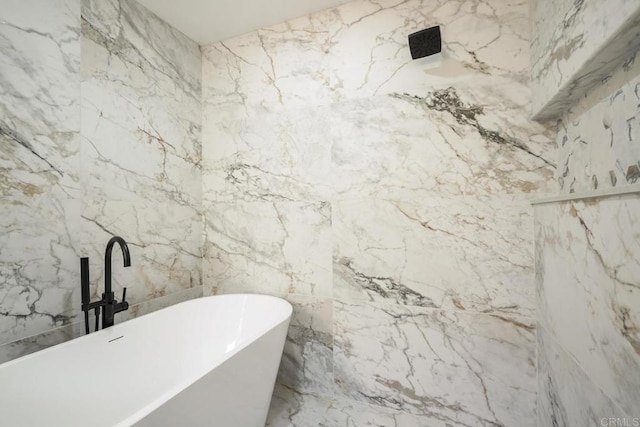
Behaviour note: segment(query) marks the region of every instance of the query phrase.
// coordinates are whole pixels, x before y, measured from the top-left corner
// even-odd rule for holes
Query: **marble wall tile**
[[[333,301],[329,299],[318,299],[294,295],[290,295],[286,299],[293,305],[294,311],[290,323],[287,339],[284,349],[277,382],[281,384],[302,392],[312,392],[330,395],[334,393],[333,360]]]
[[[485,3],[481,1],[449,2],[442,0],[414,0],[406,1],[386,0],[374,3],[364,0],[357,0],[344,5],[203,47],[203,79],[209,83],[203,88],[204,107],[214,120],[223,122],[274,111],[340,102],[346,99],[403,91],[460,80],[471,81],[481,75],[505,77],[523,83],[522,90],[526,91],[528,59],[527,1]],[[412,61],[407,46],[407,34],[439,24],[443,32],[444,68],[425,75],[424,63]]]
[[[205,293],[213,293],[210,287],[216,287],[218,293],[244,292],[259,292],[279,296],[296,294],[324,298],[331,296],[331,234],[330,205],[324,202],[313,203],[299,202],[236,202],[207,205],[205,215],[205,231],[206,235],[204,269]]]
[[[79,259],[81,247],[76,239],[79,216],[81,212],[79,202],[72,200],[55,200],[49,192],[34,198],[32,204],[1,204],[0,215],[0,261],[0,343],[8,342],[67,324],[72,321],[80,303],[79,297],[74,299],[79,281]]]
[[[201,150],[200,53],[197,44],[167,25],[134,1],[126,0],[92,1],[84,0],[82,28],[82,91],[83,181],[92,200],[136,200],[144,193],[144,198],[161,202],[172,201],[178,204],[198,205],[201,199],[200,166]]]
[[[72,235],[81,209],[74,199],[79,195],[78,169],[80,145],[80,96],[79,1],[69,0],[25,2],[5,1],[0,11],[0,149],[0,344],[70,323],[72,314],[71,289],[77,281],[77,247]]]
[[[637,410],[640,399],[640,293],[640,263],[637,255],[640,251],[640,198],[636,194],[591,201],[579,201],[542,205],[536,207],[536,276],[540,322],[589,375],[593,382],[630,415]]]
[[[640,33],[637,29],[640,24],[640,4],[634,1],[618,0],[605,2],[593,1],[576,1],[568,0],[554,1],[532,0],[531,5],[531,17],[533,28],[531,44],[531,61],[532,105],[533,115],[541,119],[558,118],[584,95],[599,84],[614,70],[622,66],[632,53],[640,48]]]
[[[538,381],[539,385],[538,408],[538,426],[600,426],[609,424],[603,424],[602,420],[611,418],[632,420],[611,401],[590,379],[581,368],[554,340],[544,328],[539,327],[537,335],[538,351]]]
[[[359,401],[438,419],[446,423],[471,426],[504,425],[535,426],[536,377],[535,358],[535,325],[527,319],[410,307],[334,302],[335,337],[334,350],[334,369],[337,387],[344,396]]]
[[[203,130],[203,199],[205,203],[236,200],[265,201],[304,200],[309,201],[328,200],[331,196],[330,168],[331,142],[328,132],[330,119],[328,110],[300,110],[223,123],[213,123],[205,111]]]
[[[79,188],[78,168],[80,117],[80,87],[78,78],[80,70],[80,23],[79,19],[80,5],[79,0],[32,1],[27,3],[16,0],[4,1],[0,17],[0,80],[2,84],[0,110],[0,137],[2,141],[1,161],[0,166],[4,172],[1,179],[3,196],[13,198],[26,197],[56,190],[56,199],[75,197]]]
[[[640,59],[634,59],[627,70],[621,69],[611,77],[611,82],[605,83],[567,113],[561,120],[557,137],[558,157],[558,180],[563,193],[581,192],[622,186],[636,183],[640,177]],[[601,90],[611,92],[603,96],[598,96]],[[626,82],[618,82],[628,77]]]
[[[526,199],[511,196],[469,197],[441,197],[410,201],[362,200],[335,202],[332,207],[333,217],[334,259],[334,295],[340,299],[374,301],[406,305],[534,316],[535,286],[533,280],[533,249],[530,243],[533,233],[531,207]]]
[[[108,201],[89,205],[82,213],[86,235],[89,239],[83,246],[83,256],[90,256],[90,261],[93,299],[99,299],[104,289],[103,285],[104,277],[103,256],[105,243],[114,235],[122,236],[127,242],[130,250],[132,266],[128,268],[122,268],[122,256],[117,246],[114,248],[112,258],[114,292],[119,295],[123,286],[127,287],[127,299],[133,304],[161,297],[190,288],[202,286],[201,271],[201,254],[203,241],[201,215],[194,208],[167,203],[139,202],[135,204],[129,202]],[[77,287],[77,300],[81,290]]]
[[[494,88],[480,84],[475,87],[461,85],[446,87],[418,96],[403,94],[386,95],[333,104],[329,107],[306,108],[223,123],[204,122],[204,198],[206,202],[236,200],[304,200],[309,201],[371,197],[402,199],[448,194],[454,195],[547,192],[555,190],[554,178],[553,141],[544,127],[522,119],[521,101],[515,90],[496,93]]]
[[[320,311],[333,300],[333,356],[327,357],[329,346],[316,338],[316,329],[292,323],[279,380],[289,391],[278,398],[286,408],[272,415],[272,423],[351,425],[530,425],[534,422],[533,327],[517,316],[533,316],[534,298],[531,215],[525,200],[533,193],[555,192],[555,151],[552,129],[529,120],[527,2],[416,0],[358,1],[203,47],[203,197],[206,207],[205,293],[256,292],[290,298],[299,313]],[[371,337],[373,330],[400,341],[390,320],[397,313],[410,328],[439,332],[448,315],[456,331],[435,333],[427,340],[417,332],[405,340],[420,349],[451,335],[462,344],[471,335],[475,347],[460,357],[454,350],[443,353],[441,365],[455,369],[462,359],[469,361],[462,382],[443,392],[432,388],[425,392],[422,378],[433,378],[416,355],[417,371],[401,393],[381,384],[381,399],[365,399],[356,389],[373,395],[377,383],[400,381],[413,374],[406,364],[368,359],[368,349],[349,347],[352,334]],[[440,23],[443,36],[443,55],[426,60],[411,61],[406,35]],[[295,234],[320,236],[292,254],[280,251]],[[511,358],[503,371],[490,363],[507,359],[489,356],[487,341],[504,339],[496,346]],[[276,214],[285,206],[310,212],[304,215]],[[315,221],[317,206],[324,206],[326,219]],[[376,311],[368,302],[384,305],[391,315]],[[435,378],[446,389],[454,376]],[[481,381],[474,373],[489,369],[489,379]],[[321,285],[306,283],[306,277],[322,278]],[[430,397],[419,403],[411,400],[420,393]],[[314,266],[298,263],[297,256],[311,260]],[[470,330],[476,315],[480,332]],[[327,376],[316,373],[324,365]],[[481,361],[472,360],[478,350]]]
[[[545,128],[522,119],[518,114],[518,96],[509,91],[500,94],[480,83],[475,87],[459,84],[421,93],[417,95],[399,94],[362,99],[332,106],[332,118],[330,123],[332,175],[335,199],[371,197],[376,198],[411,199],[445,195],[523,193],[552,191],[554,170],[553,145]]]
[[[94,292],[102,280],[104,244],[112,234],[120,234],[131,243],[134,267],[115,271],[116,287],[126,282],[130,301],[134,304],[200,287],[202,239],[201,199],[200,54],[198,46],[131,0],[89,1],[55,0],[22,2],[6,1],[0,11],[0,140],[0,315],[0,343],[10,342],[9,350],[0,352],[5,360],[72,337],[80,308],[79,257],[91,256]],[[116,251],[114,263],[121,262]]]

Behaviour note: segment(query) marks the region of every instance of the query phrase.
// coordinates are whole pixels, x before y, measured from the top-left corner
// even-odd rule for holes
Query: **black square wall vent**
[[[410,50],[412,59],[417,59],[436,54],[441,52],[441,35],[439,26],[435,26],[410,34],[408,37]]]

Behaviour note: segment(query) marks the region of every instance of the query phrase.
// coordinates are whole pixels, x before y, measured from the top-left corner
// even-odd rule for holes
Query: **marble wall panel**
[[[306,108],[223,123],[204,122],[204,201],[253,200],[306,200],[310,201],[369,197],[401,199],[421,198],[444,194],[454,195],[547,192],[555,188],[554,178],[553,143],[546,128],[523,119],[519,98],[515,90],[496,94],[492,87],[456,85],[418,95],[398,94],[380,96],[334,104],[329,107]]]
[[[528,47],[527,1],[500,1],[488,3],[479,1],[453,2],[442,0],[414,0],[406,1],[386,0],[374,3],[364,0],[356,0],[345,5],[249,33],[245,35],[203,47],[203,79],[208,82],[203,89],[204,108],[212,120],[226,122],[274,111],[335,103],[350,98],[359,98],[380,94],[401,92],[459,81],[473,81],[479,76],[493,76],[519,82],[521,91],[527,91]],[[442,26],[444,56],[438,69],[429,70],[422,61],[411,61],[406,38],[408,34],[438,24]]]
[[[239,200],[256,201],[269,201],[304,200],[309,201],[328,200],[331,196],[330,166],[331,146],[329,131],[330,110],[305,109],[277,114],[272,114],[224,123],[213,123],[205,113],[203,141],[203,199],[205,203]]]
[[[72,321],[79,308],[80,300],[75,298],[79,282],[79,258],[82,248],[77,240],[80,210],[79,202],[71,200],[57,200],[49,193],[36,198],[35,203],[27,205],[20,203],[3,206],[0,224],[2,246],[0,250],[0,343],[8,342],[67,324]]]
[[[82,91],[83,181],[92,200],[136,200],[142,197],[160,202],[172,201],[178,204],[197,205],[201,201],[200,164],[201,153],[200,80],[200,53],[197,44],[167,25],[134,1],[117,0],[103,1],[84,0],[83,5],[82,38]]]
[[[201,273],[202,229],[201,214],[191,207],[151,202],[139,202],[135,204],[129,202],[108,201],[89,205],[82,213],[87,235],[92,238],[83,245],[84,256],[89,256],[92,273],[92,290],[93,299],[99,299],[103,289],[104,273],[103,260],[104,246],[111,236],[116,235],[123,236],[127,242],[130,250],[132,265],[128,268],[123,268],[122,256],[118,246],[114,247],[112,258],[114,291],[119,299],[123,285],[127,287],[127,299],[133,304],[157,298],[190,288],[202,285]]]
[[[206,233],[204,271],[205,293],[259,292],[278,296],[301,295],[326,298],[331,296],[331,240],[330,204],[322,202],[315,203],[299,202],[237,202],[233,203],[218,203],[206,206]]]
[[[79,194],[80,110],[80,2],[71,0],[25,2],[4,1],[0,15],[0,146],[0,344],[70,323],[73,310],[72,290],[79,276],[77,272],[77,248],[74,238],[74,229],[78,222],[80,209],[75,199]]]
[[[590,379],[571,357],[557,344],[549,333],[539,326],[537,339],[538,347],[538,382],[539,386],[538,407],[538,426],[555,426],[562,427],[567,426],[610,425],[608,420],[611,418],[624,420],[626,418],[631,424],[632,418],[628,416],[611,401]]]
[[[513,196],[469,197],[442,197],[408,201],[360,200],[337,202],[333,204],[334,266],[334,296],[344,300],[374,301],[405,305],[531,316],[535,315],[534,290],[531,281],[533,274],[533,249],[530,243],[533,234],[531,208],[525,199]]]
[[[320,317],[333,324],[333,336],[294,318],[287,342],[270,424],[275,425],[335,424],[366,425],[530,425],[534,422],[533,329],[534,296],[531,217],[526,201],[533,193],[555,192],[554,140],[549,128],[529,120],[527,2],[411,0],[358,1],[203,47],[203,176],[207,242],[204,257],[205,293],[258,292],[282,296],[293,302],[297,316]],[[477,350],[481,361],[463,372],[469,392],[459,383],[447,392],[426,387],[417,377],[432,378],[416,356],[416,379],[403,361],[369,361],[368,347],[350,348],[351,334],[377,340],[396,334],[389,316],[408,328],[433,332],[448,317],[456,332],[436,333],[427,339],[417,332],[405,339],[419,349],[450,335],[461,342],[474,335],[509,340],[498,345],[515,363],[498,374],[480,337],[464,357],[469,361]],[[406,35],[439,23],[443,36],[443,55],[425,60],[411,61]],[[294,235],[318,235],[294,254],[280,251]],[[453,350],[442,354],[442,367],[463,363]],[[488,398],[482,391],[483,382],[472,371],[490,370]],[[318,224],[309,214],[324,205],[326,219]],[[403,391],[375,384],[392,384],[410,375]],[[306,258],[322,268],[299,264],[297,256]],[[358,391],[381,394],[380,399],[366,399]],[[470,331],[476,315],[482,332]],[[321,279],[321,285],[305,283],[305,277]],[[333,304],[332,320],[321,314]],[[309,215],[291,214],[302,205]]]
[[[80,87],[78,78],[80,70],[79,25],[80,2],[73,0],[56,0],[52,1],[35,1],[24,4],[19,1],[9,1],[2,5],[0,35],[2,66],[0,70],[2,89],[0,136],[3,140],[2,151],[2,168],[8,172],[2,174],[3,191],[15,198],[20,192],[25,196],[56,190],[56,198],[75,196],[79,187],[78,176]]]
[[[495,87],[483,86],[480,79],[475,87],[459,84],[411,95],[404,93],[369,98],[333,105],[329,131],[331,138],[331,156],[334,199],[371,197],[376,198],[409,199],[429,197],[446,194],[457,195],[545,192],[555,187],[552,181],[554,171],[553,146],[545,128],[522,119],[520,107],[513,87],[505,92],[495,93]]]
[[[637,411],[640,400],[640,288],[640,263],[637,255],[640,251],[640,198],[636,195],[612,197],[595,201],[579,201],[542,205],[536,207],[536,276],[540,322],[585,371],[594,383],[629,415]]]
[[[529,320],[490,315],[409,307],[335,302],[335,326],[334,369],[337,387],[342,395],[351,399],[433,418],[457,425],[481,426],[488,425],[508,425],[535,426],[536,379],[535,356],[535,326]]]
[[[138,308],[156,298],[196,290],[201,293],[201,256],[202,244],[200,148],[200,54],[198,46],[131,0],[95,1],[54,0],[50,1],[4,2],[0,15],[0,140],[0,170],[0,343],[11,342],[0,351],[5,360],[75,337],[80,304],[79,279],[79,257],[91,256],[94,294],[102,290],[104,245],[112,234],[121,234],[131,244],[134,268],[115,270],[116,288],[126,282],[130,301]],[[123,262],[115,251],[113,263]]]
[[[568,112],[561,120],[557,137],[558,157],[558,180],[563,193],[581,192],[622,186],[636,183],[640,177],[640,61],[633,56],[628,69],[622,69],[611,75],[611,81],[604,84]],[[599,97],[601,91],[607,91],[605,95]]]
[[[293,295],[286,298],[294,307],[277,381],[278,383],[301,392],[318,393],[331,396],[334,392],[333,357],[333,301],[329,299],[319,299]]]
[[[93,284],[96,297],[102,292],[103,270],[101,263],[103,246],[111,235],[121,235],[129,244],[132,257],[132,268],[118,268],[121,259],[116,247],[113,258],[115,292],[126,286],[131,303],[140,303],[201,286],[202,228],[201,205],[201,148],[200,53],[197,44],[158,18],[136,2],[130,0],[82,1],[82,177],[86,203],[82,213],[87,238],[84,253],[92,259]]]

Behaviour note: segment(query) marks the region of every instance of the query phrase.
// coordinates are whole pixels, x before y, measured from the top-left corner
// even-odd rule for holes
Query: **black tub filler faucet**
[[[102,310],[102,329],[113,326],[115,314],[128,309],[129,305],[126,299],[126,286],[123,290],[122,302],[118,302],[115,297],[111,287],[111,258],[113,247],[118,242],[123,254],[124,267],[129,267],[131,263],[129,250],[127,244],[124,239],[118,236],[114,236],[109,241],[105,250],[105,286],[101,301],[90,302],[89,287],[90,282],[89,271],[89,258],[81,258],[81,287],[82,309],[84,313],[86,334],[90,333],[89,326],[89,311],[93,309],[95,314],[95,330],[100,329],[98,324],[101,308]]]

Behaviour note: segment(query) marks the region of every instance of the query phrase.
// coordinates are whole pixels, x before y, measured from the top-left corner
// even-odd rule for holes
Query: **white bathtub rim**
[[[252,343],[258,338],[264,335],[270,331],[279,327],[284,323],[289,322],[293,309],[289,302],[281,298],[260,294],[226,294],[203,297],[196,300],[211,298],[238,297],[257,297],[267,299],[280,300],[288,305],[288,314],[283,320],[273,325],[259,329],[253,334],[249,335],[242,345],[238,345],[231,351],[219,358],[211,360],[204,372],[199,372],[189,376],[185,376],[184,380],[167,390],[145,406],[126,418],[114,425],[114,427],[128,427],[141,420],[175,396],[186,389],[212,369],[228,360]],[[178,304],[190,303],[195,300],[190,300]],[[159,310],[148,315],[157,313],[162,310]]]
[[[114,424],[114,427],[126,427],[131,426],[145,417],[182,391],[216,367],[229,359],[252,343],[260,337],[290,321],[293,309],[290,303],[282,298],[261,294],[228,294],[203,297],[181,302],[177,304],[116,324],[116,326],[145,317],[151,317],[161,315],[161,311],[183,304],[187,304],[204,299],[217,298],[249,297],[254,298],[277,300],[281,303],[286,303],[287,315],[280,322],[260,328],[246,338],[242,344],[220,357],[212,360],[203,371],[185,376],[185,379],[174,386],[166,390],[155,399],[132,414]],[[112,327],[57,344],[47,348],[1,364],[0,369],[9,368],[13,365],[34,357],[41,357],[49,352],[54,351],[59,347],[72,341],[77,341],[89,339],[99,339],[99,335],[116,335],[120,333],[117,329]]]
[[[12,365],[31,358],[41,356],[49,352],[53,351],[60,346],[73,342],[77,342],[91,338],[96,339],[100,335],[106,335],[113,334],[114,328],[107,328],[77,337],[71,339],[14,359],[0,363],[0,368],[10,367]],[[115,326],[120,325],[143,318],[153,317],[161,314],[161,311],[184,304],[205,299],[214,298],[237,297],[265,297],[265,299],[276,299],[284,302],[289,305],[289,314],[286,319],[290,318],[292,312],[292,308],[289,302],[282,298],[269,295],[259,294],[240,293],[236,294],[228,294],[207,296],[180,302],[176,304],[169,306],[163,308],[116,324]],[[12,343],[7,343],[7,345]]]

